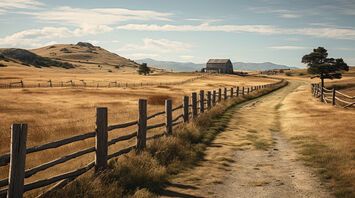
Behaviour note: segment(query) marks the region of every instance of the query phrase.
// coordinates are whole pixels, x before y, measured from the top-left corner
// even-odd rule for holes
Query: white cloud
[[[163,21],[170,21],[171,13],[166,13],[148,10],[133,10],[121,8],[99,8],[89,9],[66,7],[60,7],[55,9],[47,11],[38,12],[30,13],[25,13],[31,15],[32,15],[40,21],[57,23],[64,24],[70,24],[80,26],[93,26],[110,25],[125,21],[131,20],[148,21],[152,20]]]
[[[37,8],[43,6],[44,4],[38,1],[34,0],[1,0],[0,2],[0,6],[1,10],[6,11],[6,10],[15,9],[22,9]]]
[[[300,46],[273,46],[269,47],[270,49],[283,50],[299,50],[308,49],[308,47]]]
[[[71,30],[65,27],[45,27],[38,29],[30,29],[14,33],[14,34],[0,38],[0,45],[4,47],[11,47],[34,48],[42,46],[48,44],[48,40],[60,38],[78,37],[91,34],[95,34],[99,32],[103,32],[112,30],[108,27],[102,27],[100,26],[96,28],[89,27],[91,28],[78,28]]]
[[[310,36],[322,38],[341,39],[346,39],[355,40],[355,29],[351,28],[339,28],[335,27],[331,28],[318,28],[314,27],[310,28],[284,28],[268,25],[211,25],[207,23],[196,25],[167,25],[145,24],[130,24],[119,26],[118,25],[117,29],[125,30],[148,31],[170,31],[193,32],[198,32],[202,31],[209,32],[223,32],[246,33],[257,33],[261,34],[284,35],[297,35]]]
[[[179,57],[183,60],[185,60],[185,61],[194,59],[194,56],[188,55],[182,55]]]
[[[115,51],[119,54],[123,55],[132,59],[151,58],[156,58],[160,59],[165,57],[168,55],[176,56],[176,53],[187,52],[193,47],[191,44],[178,41],[176,41],[165,39],[158,39],[146,38],[142,40],[142,44],[128,44],[116,50]]]
[[[135,52],[139,51],[143,53],[151,52],[160,53],[181,52],[188,51],[192,46],[192,45],[178,41],[174,41],[166,39],[156,39],[146,38],[144,39],[143,40],[143,44],[139,45],[140,44],[128,44],[119,49],[118,51]]]
[[[252,7],[254,8],[248,8],[255,13],[262,14],[269,13],[277,15],[278,17],[285,18],[300,18],[307,13],[304,12],[306,11],[297,11],[285,9],[276,9],[272,7]]]
[[[37,29],[32,29],[21,31],[5,37],[1,38],[0,39],[0,44],[4,47],[20,47],[29,48],[38,47],[42,44],[44,40],[48,39],[59,38],[68,37],[72,35],[72,32],[67,28],[43,27],[45,28]]]
[[[267,34],[276,33],[277,29],[275,27],[267,25],[211,25],[208,23],[201,23],[203,24],[195,25],[171,25],[139,24],[130,24],[119,26],[118,25],[117,29],[127,30],[150,31],[180,31],[184,32],[191,31],[200,32],[198,31],[220,32],[251,32],[262,33]]]
[[[129,54],[130,53],[126,54],[125,53],[125,57],[129,57],[131,59],[135,60],[147,58],[147,57],[152,58],[161,58],[160,55],[152,53],[133,53]]]

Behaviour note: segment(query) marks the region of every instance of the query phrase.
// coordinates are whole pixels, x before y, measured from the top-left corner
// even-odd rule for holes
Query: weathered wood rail
[[[187,83],[195,81],[206,77],[206,75],[199,76],[188,79],[182,81],[168,82],[148,82],[132,83],[113,81],[90,81],[80,80],[58,81],[56,82],[51,80],[38,82],[39,83],[31,82],[27,82],[27,83],[22,80],[14,82],[4,83],[0,83],[0,89],[4,89],[27,88],[65,88],[63,87],[72,88],[86,88],[84,87],[91,88],[132,88],[137,87],[158,86],[181,85]]]
[[[82,134],[33,147],[26,147],[26,142],[28,125],[23,123],[11,125],[11,140],[10,153],[4,154],[0,156],[0,167],[9,165],[9,173],[8,178],[0,179],[0,197],[22,197],[25,192],[55,184],[48,191],[62,187],[79,176],[93,168],[97,171],[101,171],[107,168],[108,160],[130,152],[134,150],[138,152],[143,150],[146,146],[147,141],[165,136],[171,135],[174,130],[174,126],[184,123],[188,123],[191,119],[194,119],[220,102],[230,98],[243,96],[260,89],[271,88],[283,82],[281,81],[275,83],[249,87],[239,87],[223,88],[223,94],[221,89],[210,91],[200,90],[199,94],[194,92],[189,96],[184,96],[181,104],[173,108],[172,100],[165,100],[165,110],[151,115],[147,115],[147,100],[141,98],[138,103],[138,120],[117,124],[108,124],[108,109],[105,107],[99,107],[96,111],[96,131]],[[26,154],[34,153],[56,148],[92,138],[95,138],[95,144],[91,147],[80,150],[28,169],[25,169]],[[29,183],[25,183],[24,179],[58,165],[90,153],[95,153],[95,160],[86,165],[75,170],[51,177],[42,179]],[[116,143],[134,139],[135,137],[137,143],[109,154],[107,149]],[[118,129],[125,129],[136,125],[136,130],[125,135],[109,139],[108,134],[112,131]],[[165,122],[149,125],[147,121],[159,116],[165,116]],[[147,133],[151,130],[160,128],[164,127],[164,131],[147,138]],[[182,114],[178,114],[174,119],[173,112],[181,109]],[[42,196],[44,198],[45,192]]]
[[[319,98],[321,102],[332,104],[334,106],[340,106],[344,108],[346,108],[355,107],[355,96],[350,96],[338,91],[334,88],[332,89],[328,89],[324,87],[320,87],[322,86],[318,84],[312,84],[311,87],[312,93],[314,97]]]

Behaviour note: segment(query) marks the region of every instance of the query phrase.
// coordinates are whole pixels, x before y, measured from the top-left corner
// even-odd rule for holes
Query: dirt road
[[[279,110],[282,105],[283,100],[300,86],[304,85],[302,82],[292,81],[288,86],[263,97],[245,103],[238,106],[231,111],[232,117],[227,129],[216,138],[211,146],[207,149],[205,159],[195,168],[178,175],[167,189],[163,197],[222,197],[226,198],[249,197],[332,197],[320,183],[315,175],[297,159],[297,155],[292,146],[283,135],[280,122],[280,114]]]

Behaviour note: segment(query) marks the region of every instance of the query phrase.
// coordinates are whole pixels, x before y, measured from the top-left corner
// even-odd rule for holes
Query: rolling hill
[[[0,60],[3,60],[9,62],[11,61],[17,63],[28,66],[43,67],[52,67],[50,66],[57,67],[65,68],[67,69],[74,68],[74,65],[70,63],[54,60],[50,58],[41,56],[31,52],[27,50],[15,48],[3,48],[5,49],[0,49]]]
[[[198,64],[190,62],[178,62],[164,61],[160,61],[152,59],[139,59],[141,60],[136,60],[136,62],[141,63],[146,63],[151,66],[157,67],[163,69],[177,71],[196,71],[196,70],[200,71],[202,69],[201,68],[205,67],[205,64]],[[261,63],[249,63],[239,62],[235,62],[233,63],[234,67],[234,70],[251,71],[261,70],[282,69],[293,69],[296,67],[291,67],[284,65],[280,65],[269,62]]]
[[[108,51],[98,46],[95,46],[89,43],[83,42],[79,42],[76,44],[59,44],[47,46],[40,48],[31,50],[32,52],[44,57],[72,62],[84,63],[97,64],[102,64],[115,66],[122,67],[132,67],[137,68],[138,64],[131,60],[120,56],[114,53]]]

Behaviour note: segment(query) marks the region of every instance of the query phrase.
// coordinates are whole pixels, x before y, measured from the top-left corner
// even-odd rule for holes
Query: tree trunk
[[[324,85],[324,77],[321,73],[320,80],[321,78],[321,94],[320,101],[323,102],[324,102],[323,99],[324,89],[323,91]]]

